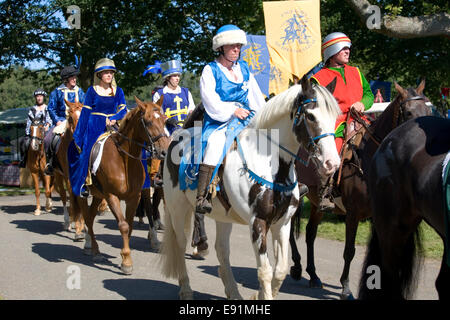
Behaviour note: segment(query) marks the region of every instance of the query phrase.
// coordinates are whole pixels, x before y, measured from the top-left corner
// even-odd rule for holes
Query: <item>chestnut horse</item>
[[[60,194],[64,209],[64,230],[70,230],[70,226],[71,222],[75,222],[75,232],[74,241],[79,241],[85,238],[83,231],[84,229],[84,222],[81,211],[75,212],[74,210],[77,206],[73,205],[76,200],[73,194],[70,185],[67,153],[68,147],[73,138],[73,134],[79,118],[83,104],[79,102],[75,102],[73,103],[65,100],[67,107],[68,105],[67,114],[67,120],[66,129],[61,139],[56,155],[57,163],[54,171],[55,181],[55,186],[59,194]],[[67,210],[67,198],[66,189],[68,190],[71,206]]]
[[[369,204],[369,195],[364,174],[368,169],[373,155],[377,149],[379,144],[387,134],[400,124],[410,119],[431,114],[431,108],[426,104],[430,102],[423,94],[426,81],[422,81],[416,89],[404,89],[395,82],[395,87],[398,93],[397,97],[389,105],[376,121],[372,123],[364,135],[362,141],[358,147],[354,149],[352,159],[343,163],[341,182],[336,191],[341,198],[344,208],[344,212],[336,206],[335,213],[346,214],[346,231],[344,255],[345,262],[340,281],[343,287],[340,299],[354,299],[349,286],[349,277],[350,265],[355,253],[355,240],[359,221],[371,217],[371,210]],[[314,252],[314,244],[318,226],[324,214],[318,210],[318,182],[313,179],[314,169],[311,165],[307,168],[297,161],[296,168],[301,181],[307,184],[310,190],[307,196],[311,204],[311,211],[309,221],[306,230],[307,258],[307,272],[310,276],[310,287],[323,287],[321,282],[315,271]],[[301,277],[301,269],[300,258],[292,231],[290,241],[294,265],[291,269],[291,276],[298,281]]]
[[[137,106],[133,110],[129,111],[121,122],[119,131],[113,133],[106,141],[104,145],[102,159],[95,175],[92,175],[92,185],[88,186],[93,198],[89,208],[86,198],[77,197],[76,204],[80,206],[88,231],[85,246],[85,252],[92,255],[96,259],[101,259],[99,248],[94,235],[93,224],[101,200],[105,198],[115,217],[123,239],[123,247],[121,251],[122,260],[121,269],[125,274],[131,274],[133,268],[129,243],[132,231],[133,220],[139,201],[145,175],[141,160],[142,148],[150,148],[153,156],[163,159],[168,148],[170,140],[165,131],[165,117],[160,105],[141,101],[136,97]],[[121,200],[126,201],[126,216],[124,216],[120,205]]]
[[[440,300],[450,300],[450,261],[449,257],[450,217],[450,176],[444,165],[450,163],[450,119],[426,116],[409,121],[397,128],[386,137],[373,157],[372,164],[368,172],[368,189],[371,195],[372,219],[372,237],[368,246],[366,260],[362,272],[359,299],[408,299],[413,292],[417,275],[415,248],[421,246],[418,227],[423,219],[437,232],[444,242],[444,251],[440,271],[435,283]],[[373,281],[373,271],[369,272],[368,266],[378,266],[378,284]]]
[[[45,175],[44,171],[46,164],[46,159],[43,141],[45,134],[45,130],[43,122],[44,121],[36,120],[32,122],[30,129],[30,144],[27,153],[27,161],[26,166],[30,171],[33,181],[35,190],[36,202],[36,208],[33,214],[37,216],[41,214],[40,198],[39,177],[43,182],[44,187],[45,189],[46,201],[45,212],[51,212],[52,206],[51,194],[53,189],[51,176]]]

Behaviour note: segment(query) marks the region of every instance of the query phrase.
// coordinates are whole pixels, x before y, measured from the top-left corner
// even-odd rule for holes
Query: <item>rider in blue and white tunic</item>
[[[200,213],[210,212],[212,208],[207,198],[207,189],[214,170],[223,155],[226,138],[227,123],[235,118],[245,120],[259,110],[265,103],[264,97],[254,77],[250,72],[247,63],[239,60],[241,47],[247,43],[245,32],[234,25],[225,25],[219,29],[213,39],[213,50],[220,53],[217,59],[204,67],[200,81],[200,91],[203,104],[205,108],[202,142],[207,145],[203,160],[199,167],[196,211]]]

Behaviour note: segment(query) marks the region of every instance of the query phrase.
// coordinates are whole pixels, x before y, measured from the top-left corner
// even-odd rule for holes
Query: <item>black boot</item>
[[[211,204],[207,198],[208,192],[207,188],[213,172],[215,168],[215,166],[208,165],[204,164],[200,164],[199,168],[198,179],[197,195],[196,202],[196,212],[201,213],[210,213],[212,209]]]
[[[327,181],[321,188],[319,192],[320,201],[319,202],[319,210],[322,211],[330,211],[334,210],[335,206],[332,195],[333,187],[334,180],[332,176],[327,180]]]

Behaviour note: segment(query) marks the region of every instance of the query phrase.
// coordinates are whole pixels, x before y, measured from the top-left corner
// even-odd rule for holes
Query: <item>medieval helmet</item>
[[[340,52],[343,48],[347,47],[351,48],[351,41],[344,33],[340,32],[335,32],[328,35],[323,39],[322,46],[323,59],[324,61],[325,62],[334,55]]]

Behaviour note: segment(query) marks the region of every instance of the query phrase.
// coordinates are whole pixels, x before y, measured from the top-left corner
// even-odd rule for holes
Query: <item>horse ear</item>
[[[309,80],[306,74],[302,77],[302,78],[300,82],[302,88],[302,92],[305,92],[311,89],[311,85]]]
[[[74,103],[67,101],[69,100],[64,99],[65,103],[70,107],[68,108],[72,108],[74,104]]]
[[[162,107],[163,103],[163,100],[164,96],[162,95],[161,94],[160,99],[155,103],[160,107]]]
[[[404,100],[408,95],[407,91],[403,88],[395,81],[394,82],[394,86],[397,91],[403,98]]]
[[[423,91],[425,87],[425,78],[423,79],[422,80],[419,85],[416,89],[416,92],[420,95],[422,95]]]
[[[326,84],[326,89],[332,94],[334,93],[336,86],[337,81],[337,77],[335,77],[327,86]]]
[[[144,111],[145,107],[145,106],[144,102],[140,100],[140,99],[135,96],[134,97],[137,104],[137,108],[138,106],[140,110],[141,108],[141,111]]]

